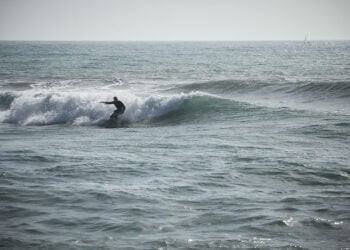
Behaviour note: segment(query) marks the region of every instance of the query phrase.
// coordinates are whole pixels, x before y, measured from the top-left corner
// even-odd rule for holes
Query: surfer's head
[[[115,95],[114,97],[114,101],[118,101],[118,99]]]

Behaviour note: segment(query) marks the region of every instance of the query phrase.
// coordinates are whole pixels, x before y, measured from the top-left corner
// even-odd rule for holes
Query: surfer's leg
[[[118,116],[117,110],[115,110],[110,117],[110,119],[114,119],[117,120]]]

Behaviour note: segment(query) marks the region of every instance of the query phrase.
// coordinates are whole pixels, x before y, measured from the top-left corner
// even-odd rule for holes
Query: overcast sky
[[[330,39],[350,39],[350,0],[0,0],[0,40],[7,40],[303,40],[306,34],[309,40]]]

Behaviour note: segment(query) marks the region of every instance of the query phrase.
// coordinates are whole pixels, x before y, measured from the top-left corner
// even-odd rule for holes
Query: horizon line
[[[224,39],[220,40],[221,39],[215,40],[128,40],[124,39],[116,40],[82,40],[74,39],[75,40],[64,39],[60,40],[48,39],[0,39],[0,42],[313,42],[322,41],[320,42],[326,41],[324,42],[330,41],[328,42],[335,41],[350,41],[350,39],[312,39],[308,40],[302,39],[259,39],[255,40],[251,39],[233,40]]]

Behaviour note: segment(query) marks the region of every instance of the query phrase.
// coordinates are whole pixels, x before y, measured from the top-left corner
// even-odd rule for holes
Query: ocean
[[[261,249],[350,249],[350,41],[260,42],[30,42],[0,41],[0,249]],[[125,113],[119,116],[118,128],[105,128],[114,106],[99,103],[112,100],[115,95],[127,106]]]

